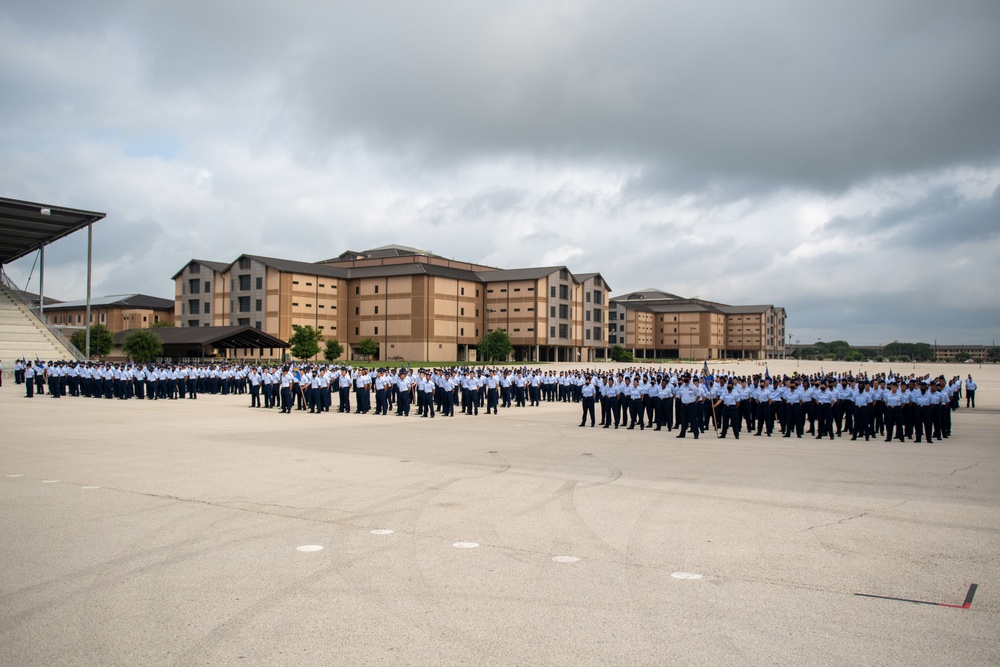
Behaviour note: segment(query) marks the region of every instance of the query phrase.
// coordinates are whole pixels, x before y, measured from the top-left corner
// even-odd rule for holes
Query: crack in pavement
[[[907,503],[908,499],[901,502],[885,508],[873,508],[852,516],[846,517],[836,521],[820,524],[807,528],[799,532],[807,532],[816,528],[820,528],[828,526],[837,525],[856,519],[864,517],[875,512],[885,512],[899,507]]]
[[[977,462],[967,467],[953,470],[949,475],[955,475],[957,472],[969,470],[977,466],[981,463],[981,461],[977,461]]]

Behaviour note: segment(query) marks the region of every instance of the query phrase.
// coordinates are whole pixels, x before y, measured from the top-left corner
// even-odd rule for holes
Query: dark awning
[[[8,264],[40,248],[104,218],[106,214],[0,197],[0,265]]]
[[[250,326],[238,326],[188,327],[155,327],[148,330],[159,337],[164,346],[209,346],[219,349],[260,348],[289,348],[289,343]],[[120,345],[125,336],[132,330],[116,333],[114,338],[116,346]]]

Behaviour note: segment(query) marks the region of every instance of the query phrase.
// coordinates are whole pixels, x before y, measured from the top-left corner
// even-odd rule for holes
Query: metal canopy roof
[[[288,348],[290,344],[278,338],[249,326],[236,326],[188,327],[165,327],[148,329],[159,337],[164,346],[185,345],[211,346],[221,349],[248,348]],[[131,330],[115,334],[115,344],[120,345],[122,340]]]
[[[29,254],[44,245],[49,244],[106,217],[105,213],[87,211],[0,197],[0,265],[7,264]]]

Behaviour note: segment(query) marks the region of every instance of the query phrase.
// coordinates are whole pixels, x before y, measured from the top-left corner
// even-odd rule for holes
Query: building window
[[[312,283],[310,282],[306,282],[306,286],[312,286]]]
[[[568,338],[568,325],[564,324],[559,324],[559,338],[564,338],[562,339]]]
[[[500,290],[501,293],[506,293],[507,291],[507,289],[505,288]]]
[[[477,287],[475,296],[478,298],[480,295],[480,291]]]
[[[358,295],[360,294],[360,286],[356,286],[355,289],[355,294]]]
[[[379,306],[375,305],[377,306],[374,306],[374,313],[375,315],[379,314]]]
[[[241,326],[249,326],[250,322],[249,318],[239,318],[238,321],[238,325]]]
[[[533,332],[534,330],[533,326],[532,327],[527,328],[528,333],[529,332]]]
[[[601,328],[599,327],[594,327],[593,339],[597,341],[601,341]]]
[[[513,331],[516,332],[520,332],[520,329],[518,328],[514,328]]]
[[[360,310],[359,307],[355,307],[355,315],[359,315],[360,314]]]
[[[210,314],[210,302],[206,301],[203,305],[203,313],[206,314]]]
[[[197,327],[200,325],[199,324],[198,320],[189,320],[188,323],[188,327]]]
[[[556,330],[555,326],[551,326],[550,329],[550,337],[555,339],[556,335]]]
[[[464,316],[464,308],[460,308],[460,316]]]
[[[300,303],[294,302],[292,304],[293,307],[298,307]]]
[[[569,315],[569,310],[568,305],[562,303],[559,307],[559,318],[564,319],[568,319]]]
[[[590,340],[591,338],[591,331],[590,329],[586,329],[585,332],[585,336],[587,340]]]
[[[356,336],[359,335],[359,328],[357,327],[355,327],[355,334]]]
[[[585,313],[585,317],[586,321],[591,321],[591,313],[588,309]]]
[[[261,277],[256,277],[255,281],[256,289],[258,290],[263,289],[263,278]]]
[[[379,293],[379,286],[376,284],[374,287],[374,293],[377,294]],[[377,334],[377,331],[376,332]]]
[[[602,320],[602,311],[599,309],[595,309],[593,312],[593,321],[596,322],[601,322]]]
[[[255,311],[257,312],[261,312],[262,310],[262,300],[260,299],[256,299],[255,302]]]
[[[255,327],[257,330],[261,330],[262,328],[262,322],[260,321],[255,321]]]
[[[250,290],[251,282],[251,276],[248,274],[243,274],[238,277],[239,283],[239,287],[240,291],[245,291]]]
[[[189,280],[189,294],[199,294],[200,292],[201,281],[197,279]]]
[[[465,287],[461,287],[460,290],[460,295],[464,296],[465,293],[464,288]]]
[[[377,326],[375,327],[374,328],[374,335],[378,335],[379,331]]]
[[[520,308],[516,308],[515,307],[514,312],[520,312]]]
[[[249,312],[250,308],[250,297],[246,296],[240,296],[239,299],[239,312]]]
[[[487,289],[487,293],[492,293],[495,291],[492,288],[491,289]]]
[[[464,336],[464,328],[460,328],[460,336]]]
[[[189,273],[192,274],[196,274],[200,273],[200,265],[196,263],[192,263],[189,268]]]
[[[551,286],[550,289],[550,298],[556,298],[556,286]]]
[[[550,306],[550,317],[555,319],[556,315],[556,307],[554,306]]]
[[[239,260],[239,268],[243,270],[250,269],[251,267],[251,259],[244,257]]]
[[[201,311],[200,302],[199,300],[189,300],[187,312],[193,315],[197,314]]]
[[[591,303],[592,297],[591,293],[589,292],[588,291],[585,295],[585,299],[587,303]]]
[[[568,285],[559,285],[559,298],[565,300],[569,299],[568,292]]]
[[[600,290],[595,290],[593,293],[593,302],[596,304],[602,304],[603,294]],[[596,284],[596,278],[595,281]]]

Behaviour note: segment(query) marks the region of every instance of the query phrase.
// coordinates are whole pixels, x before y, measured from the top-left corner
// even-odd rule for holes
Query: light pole
[[[800,352],[796,357],[796,366],[798,369],[799,365],[799,360],[801,356]],[[799,347],[800,343],[800,339],[796,339],[796,346]]]

